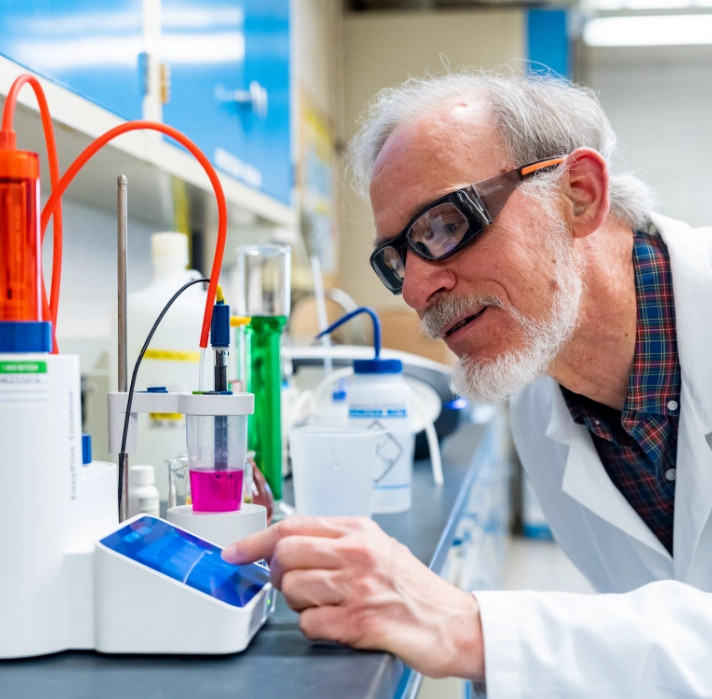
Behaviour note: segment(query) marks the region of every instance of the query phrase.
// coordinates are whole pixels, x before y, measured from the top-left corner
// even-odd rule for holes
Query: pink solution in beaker
[[[193,510],[197,512],[230,512],[240,510],[242,502],[243,482],[244,469],[228,469],[224,470],[210,469],[189,469]]]

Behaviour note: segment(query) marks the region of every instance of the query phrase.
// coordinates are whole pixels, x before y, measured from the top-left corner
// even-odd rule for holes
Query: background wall
[[[293,0],[292,10],[295,71],[295,89],[306,96],[328,121],[338,139],[342,115],[343,87],[341,57],[341,46],[343,38],[342,15],[342,4],[340,0]]]
[[[511,10],[422,13],[374,13],[370,15],[349,14],[344,18],[344,93],[343,132],[346,140],[357,130],[356,118],[378,90],[402,82],[410,76],[421,76],[427,72],[438,73],[463,67],[490,69],[506,64],[518,65],[525,52],[525,32],[524,13],[518,9]],[[360,303],[382,308],[405,308],[402,298],[392,295],[378,282],[368,263],[375,234],[370,206],[357,198],[349,189],[342,173],[341,249],[340,286]]]
[[[293,0],[292,8],[293,24],[293,141],[295,145],[296,181],[303,250],[294,250],[293,285],[296,299],[312,292],[313,282],[309,256],[315,254],[319,258],[327,286],[334,286],[338,272],[338,256],[339,234],[337,219],[338,197],[336,176],[338,157],[338,144],[342,138],[341,131],[343,103],[342,54],[342,0]]]
[[[603,48],[584,48],[581,55],[580,79],[599,93],[602,104],[620,140],[623,159],[628,167],[655,188],[658,196],[657,210],[663,214],[684,220],[693,225],[708,225],[712,223],[712,202],[706,186],[710,181],[709,161],[712,150],[712,132],[708,126],[712,110],[712,46],[691,46],[684,47]]]
[[[93,368],[103,351],[107,350],[110,330],[111,311],[117,299],[116,215],[63,197],[63,262],[60,306],[57,331],[57,340],[62,353],[79,353],[83,372]],[[131,217],[128,222],[128,292],[142,288],[150,282],[152,274],[150,244],[150,233],[157,231],[159,227]],[[52,244],[51,224],[43,248],[43,261],[46,283],[51,279]]]
[[[62,351],[80,354],[83,373],[93,368],[103,352],[108,349],[111,310],[116,302],[116,218],[113,212],[72,199],[71,188],[64,200],[64,250],[60,313],[57,332]],[[339,58],[342,13],[340,0],[294,0],[292,10],[293,130],[294,160],[298,163],[301,100],[306,97],[328,124],[337,139],[342,121],[341,66]],[[169,230],[174,226],[175,205],[170,176],[165,176],[164,221],[151,223],[132,216],[129,220],[128,251],[128,292],[144,288],[151,280],[150,234],[160,230]],[[236,245],[242,242],[270,242],[274,237],[274,227],[247,213],[232,207],[230,218],[229,241],[226,247],[226,268],[234,262]],[[198,218],[197,227],[207,231],[202,272],[208,271],[214,245],[216,226],[216,212],[211,200],[208,205],[192,209],[193,216]],[[46,280],[50,279],[52,240],[49,234],[45,241],[43,258]],[[129,175],[129,215],[135,210],[137,191]],[[120,173],[112,171],[111,177],[106,177],[108,192],[115,186],[115,175]],[[299,247],[299,236],[285,241]]]

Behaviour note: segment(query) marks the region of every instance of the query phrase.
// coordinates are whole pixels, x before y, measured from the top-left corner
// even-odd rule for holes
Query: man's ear
[[[579,148],[572,152],[562,165],[567,169],[564,178],[564,190],[567,200],[564,207],[565,215],[574,237],[584,237],[594,232],[601,226],[609,212],[609,176],[606,162],[597,151],[587,148]]]

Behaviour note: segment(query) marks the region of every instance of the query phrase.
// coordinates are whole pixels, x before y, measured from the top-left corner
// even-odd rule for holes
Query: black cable
[[[209,283],[210,279],[200,278],[186,283],[176,292],[166,304],[157,318],[153,325],[141,350],[135,363],[129,388],[122,436],[121,449],[119,456],[118,493],[119,512],[121,512],[121,503],[123,484],[123,474],[121,466],[123,462],[123,458],[126,454],[126,444],[133,397],[140,364],[158,326],[172,305],[183,292],[193,285],[200,283]]]

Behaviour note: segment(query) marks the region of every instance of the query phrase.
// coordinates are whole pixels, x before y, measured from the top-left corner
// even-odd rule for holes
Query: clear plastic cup
[[[309,426],[292,431],[289,436],[296,510],[298,515],[333,516],[371,516],[373,474],[377,445],[384,432],[361,429],[315,426]]]

